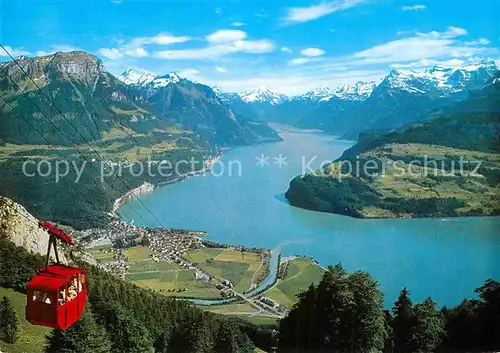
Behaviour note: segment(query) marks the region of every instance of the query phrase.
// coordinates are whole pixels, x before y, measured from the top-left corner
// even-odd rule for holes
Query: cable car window
[[[65,304],[66,302],[66,296],[67,298],[66,291],[66,286],[64,285],[62,285],[59,291],[59,295],[58,302],[59,306],[61,306]]]
[[[33,291],[32,301],[35,302],[41,302],[42,298],[42,295],[40,291]]]
[[[36,303],[45,304],[52,304],[52,300],[49,293],[40,291],[34,291],[33,294],[33,299]]]
[[[78,280],[76,275],[72,276],[71,276],[68,282],[68,302],[72,301],[77,296],[78,292]]]
[[[85,274],[82,273],[80,274],[79,275],[78,292],[81,292],[85,286],[86,281]]]

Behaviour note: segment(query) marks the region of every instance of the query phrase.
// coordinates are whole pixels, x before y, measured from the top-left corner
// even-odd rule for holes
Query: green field
[[[0,287],[0,299],[5,296],[11,299],[11,301],[15,309],[20,328],[18,341],[14,344],[8,344],[0,340],[0,348],[2,352],[13,353],[41,353],[44,345],[45,345],[45,335],[49,333],[52,329],[43,327],[31,325],[30,323],[25,320],[25,315],[26,295],[13,291],[13,290]]]
[[[312,260],[304,258],[296,258],[290,262],[285,280],[278,280],[278,283],[264,294],[270,298],[289,308],[295,303],[297,302],[297,294],[309,287],[311,283],[318,284],[323,275],[324,270],[314,263]]]
[[[102,246],[94,247],[87,250],[95,259],[102,262],[106,262],[111,261],[113,260],[114,252],[103,252],[109,250],[113,248],[112,245],[104,245]]]
[[[256,283],[264,278],[266,271],[266,266],[261,266],[262,258],[262,254],[251,252],[242,252],[231,247],[224,249],[205,248],[189,251],[186,256],[191,261],[195,262],[199,267],[219,280],[226,279],[233,283],[235,291],[244,292],[250,289],[252,282]]]
[[[152,289],[167,296],[180,296],[210,298],[220,298],[220,292],[211,284],[195,280],[195,271],[191,269],[183,269],[175,263],[169,262],[162,260],[158,262],[154,261],[150,256],[154,254],[149,248],[140,246],[125,249],[124,255],[127,259],[127,263],[130,267],[127,279],[141,286]]]

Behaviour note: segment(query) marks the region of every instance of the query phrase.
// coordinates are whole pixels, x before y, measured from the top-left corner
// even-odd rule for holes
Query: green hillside
[[[442,117],[429,117],[428,122],[414,125],[402,130],[385,133],[362,134],[358,143],[344,153],[342,157],[314,173],[297,177],[291,181],[286,197],[293,205],[309,209],[364,218],[407,217],[437,217],[479,215],[500,215],[499,199],[500,155],[498,133],[500,125],[500,115],[496,113],[474,112]]]
[[[0,287],[0,299],[5,296],[9,298],[14,306],[19,324],[20,324],[19,339],[16,343],[10,344],[0,341],[0,349],[6,353],[40,353],[43,351],[43,347],[45,343],[45,337],[52,329],[39,326],[34,326],[25,320],[25,315],[26,295],[15,291],[14,290]]]

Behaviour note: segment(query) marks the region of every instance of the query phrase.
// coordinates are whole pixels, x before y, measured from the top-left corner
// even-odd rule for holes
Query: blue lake
[[[208,239],[223,243],[273,249],[279,247],[283,256],[299,254],[314,257],[323,265],[342,263],[348,271],[365,270],[377,279],[384,294],[387,308],[392,305],[402,287],[408,287],[414,301],[421,301],[430,296],[441,305],[457,305],[463,298],[475,296],[473,290],[489,278],[500,279],[500,217],[491,217],[365,220],[304,210],[290,206],[283,195],[291,179],[302,172],[303,166],[314,159],[310,165],[318,168],[322,161],[336,159],[347,148],[353,145],[353,141],[343,141],[331,136],[318,133],[288,129],[280,131],[283,142],[236,148],[227,152],[209,174],[188,178],[182,182],[164,186],[139,198],[165,227],[204,230],[209,232]],[[135,225],[158,226],[157,222],[135,198],[119,209],[120,216],[127,221],[134,219]],[[256,164],[261,156],[268,157],[263,165]],[[280,156],[283,163],[277,164]],[[131,207],[140,214],[140,219]]]

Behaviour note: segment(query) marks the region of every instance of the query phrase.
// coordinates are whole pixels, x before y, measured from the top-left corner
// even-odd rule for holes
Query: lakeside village
[[[176,272],[175,279],[170,281],[179,284],[186,284],[185,288],[180,287],[154,290],[168,295],[180,297],[205,299],[207,292],[211,297],[206,299],[218,300],[223,299],[237,302],[244,301],[261,311],[274,317],[283,317],[287,310],[277,301],[263,295],[263,291],[252,293],[251,297],[245,294],[255,288],[269,273],[270,254],[267,250],[259,249],[246,249],[242,247],[232,247],[228,245],[212,243],[203,239],[207,232],[181,229],[150,228],[135,226],[132,220],[130,224],[121,220],[118,215],[118,209],[128,201],[139,196],[153,191],[155,187],[160,186],[146,182],[115,200],[112,211],[108,214],[112,220],[106,229],[89,229],[78,232],[77,237],[87,251],[86,257],[97,266],[106,271],[127,280],[131,280],[141,285],[143,280],[134,280],[135,271],[133,267],[140,263],[143,267],[141,274],[154,276],[156,272],[149,264],[154,263],[159,267],[171,266],[172,270],[164,272]],[[202,263],[193,259],[188,253],[199,250],[208,249],[233,249],[233,253],[241,253],[244,257],[244,251],[258,253],[261,275],[258,279],[253,273],[249,289],[235,288],[235,284],[216,271],[210,271],[214,268],[201,267]],[[177,178],[161,185],[173,183],[210,171],[213,165],[222,155],[222,151],[218,150],[216,155],[205,161],[205,166],[200,170],[184,173]],[[147,251],[147,255],[139,259],[130,257],[128,250],[140,247]],[[186,287],[195,282],[197,287],[204,287],[202,291],[191,294]],[[180,281],[180,272],[191,274],[190,278]],[[219,293],[218,297],[214,297],[212,293]],[[161,282],[167,281],[162,277]]]
[[[234,299],[234,301],[245,301],[258,307],[262,311],[268,311],[276,317],[281,317],[285,314],[286,310],[280,303],[259,293],[255,293],[250,297],[235,290],[234,284],[227,279],[217,278],[203,269],[189,256],[188,251],[207,249],[234,248],[227,245],[219,244],[203,240],[207,232],[179,229],[149,228],[136,226],[115,218],[110,224],[108,228],[102,229],[89,229],[81,231],[77,234],[80,243],[87,249],[97,249],[97,256],[91,256],[95,265],[104,270],[125,280],[131,280],[131,263],[126,254],[128,249],[139,248],[148,249],[149,253],[148,258],[141,260],[160,264],[165,261],[181,271],[193,270],[194,274],[189,280],[219,293],[219,297],[210,299]],[[234,247],[235,252],[244,251],[259,253],[266,253],[261,249],[250,249]],[[187,288],[179,288],[165,291],[180,297]],[[267,270],[263,273],[268,274],[269,256],[263,258],[262,264]],[[254,289],[259,283],[253,283]],[[135,192],[139,192],[136,188]]]

